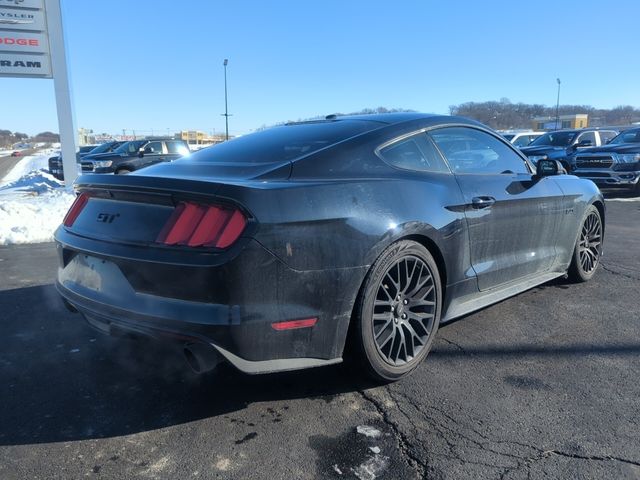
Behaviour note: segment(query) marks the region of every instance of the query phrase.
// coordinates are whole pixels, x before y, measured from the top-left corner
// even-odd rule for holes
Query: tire
[[[356,304],[354,340],[359,361],[368,375],[375,380],[384,382],[395,381],[413,371],[428,354],[439,325],[442,302],[441,282],[437,266],[433,257],[425,247],[414,241],[403,240],[390,245],[374,263],[367,275]]]
[[[576,283],[585,282],[591,279],[594,275],[598,267],[602,251],[603,232],[604,232],[601,216],[599,210],[592,204],[586,211],[582,221],[574,249],[572,260],[568,272],[569,281]]]

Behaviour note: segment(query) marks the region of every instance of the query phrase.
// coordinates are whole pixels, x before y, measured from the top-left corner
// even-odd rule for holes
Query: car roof
[[[476,121],[468,118],[446,115],[421,113],[417,112],[396,112],[392,113],[371,114],[353,115],[329,115],[323,119],[318,119],[296,122],[290,122],[284,125],[300,125],[316,123],[334,123],[346,121],[357,121],[374,122],[384,126],[399,125],[409,123],[419,124],[425,126],[435,126],[441,124],[463,124],[465,125],[487,127]]]

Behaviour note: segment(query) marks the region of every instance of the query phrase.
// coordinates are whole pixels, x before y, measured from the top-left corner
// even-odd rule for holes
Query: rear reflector
[[[86,205],[89,199],[89,195],[85,193],[81,193],[75,200],[66,215],[63,221],[64,226],[71,227],[83,209]]]
[[[202,205],[188,202],[180,202],[158,236],[156,242],[168,245],[184,245],[192,247],[207,247],[226,248],[234,243],[242,233],[246,224],[246,217],[238,210],[215,206]]]
[[[272,323],[272,328],[278,331],[296,329],[312,327],[317,323],[318,318],[307,318],[309,319],[292,320]]]

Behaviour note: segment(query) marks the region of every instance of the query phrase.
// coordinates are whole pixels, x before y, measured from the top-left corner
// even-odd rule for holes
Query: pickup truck
[[[117,141],[111,141],[99,145],[81,146],[76,154],[76,160],[78,164],[85,156],[90,154],[111,152],[125,142]],[[63,165],[61,154],[48,158],[48,163],[49,171],[53,176],[59,180],[64,180]]]
[[[637,195],[640,195],[640,128],[633,128],[622,132],[604,146],[582,149],[569,157],[571,173],[579,177],[590,179],[600,187],[619,187],[629,189]]]
[[[126,142],[110,153],[96,154],[90,154],[84,157],[81,162],[83,173],[106,173],[125,174],[156,163],[173,161],[190,153],[187,143],[181,140],[169,139],[147,139]]]
[[[570,172],[569,156],[582,149],[589,147],[594,147],[603,145],[616,136],[619,132],[612,130],[603,130],[588,128],[586,129],[572,129],[560,130],[548,132],[532,141],[528,146],[520,148],[521,150],[535,165],[539,159],[547,159],[560,161],[566,170]]]

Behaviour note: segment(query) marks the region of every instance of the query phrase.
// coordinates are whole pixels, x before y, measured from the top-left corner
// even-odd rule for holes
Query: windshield
[[[640,129],[635,129],[633,130],[629,130],[621,133],[612,139],[609,143],[610,144],[636,143],[640,143]]]
[[[313,122],[292,124],[271,128],[234,139],[202,150],[191,155],[187,161],[192,162],[197,162],[259,164],[267,164],[288,161],[315,152],[321,149],[365,132],[380,127],[380,123],[352,120],[343,120],[328,122]]]
[[[558,132],[550,132],[543,135],[537,138],[528,145],[531,146],[546,146],[565,147],[570,146],[573,142],[578,133],[576,132],[564,132],[560,131]]]
[[[138,141],[130,141],[123,144],[113,151],[114,153],[125,154],[130,154],[137,153],[140,147],[146,143],[146,140],[140,140]]]
[[[94,154],[103,153],[111,151],[112,147],[115,144],[112,142],[107,142],[96,147],[89,152],[90,154]]]

